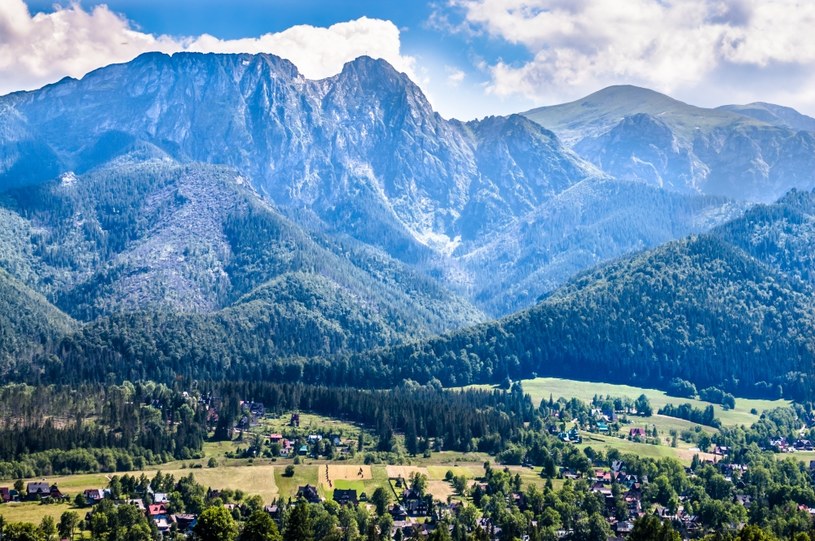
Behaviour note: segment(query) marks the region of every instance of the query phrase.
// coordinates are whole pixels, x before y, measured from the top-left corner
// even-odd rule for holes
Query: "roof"
[[[148,514],[151,516],[167,514],[167,507],[163,504],[150,504],[148,508]]]
[[[344,502],[350,501],[357,502],[357,491],[354,489],[335,489],[333,495],[333,501]]]
[[[50,493],[50,485],[46,482],[30,482],[27,486],[27,493]]]

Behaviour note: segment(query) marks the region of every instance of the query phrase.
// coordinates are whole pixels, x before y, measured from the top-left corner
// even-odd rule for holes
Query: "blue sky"
[[[382,57],[410,75],[427,93],[433,105],[446,117],[471,118],[522,111],[532,107],[576,99],[611,84],[638,84],[702,106],[772,100],[815,115],[815,40],[808,39],[815,22],[815,3],[792,0],[455,0],[365,0],[79,0],[55,5],[53,0],[1,0],[0,5],[0,92],[33,88],[67,75],[78,76],[103,65],[127,60],[146,50],[182,50],[270,52],[292,59],[307,77],[324,77],[340,70],[342,63],[361,53]]]

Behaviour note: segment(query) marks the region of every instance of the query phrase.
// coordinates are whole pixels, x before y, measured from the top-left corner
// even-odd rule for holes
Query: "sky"
[[[7,0],[0,0],[0,93],[37,88],[67,76],[80,77],[99,66],[128,61],[145,51],[182,51],[271,53],[292,60],[304,76],[316,79],[339,73],[343,64],[363,54],[384,59],[408,75],[424,90],[434,108],[447,118],[473,119],[575,100],[612,84],[631,84],[647,87],[700,107],[766,101],[790,106],[815,117],[815,12],[813,0],[219,0]]]

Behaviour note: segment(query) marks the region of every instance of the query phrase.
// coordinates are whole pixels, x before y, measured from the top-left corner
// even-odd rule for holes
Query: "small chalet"
[[[0,487],[0,502],[4,503],[8,503],[11,499],[11,495],[9,487]]]
[[[159,533],[164,534],[170,531],[172,527],[172,519],[168,516],[163,516],[161,517],[154,518],[154,522]]]
[[[597,469],[595,472],[595,477],[596,481],[603,483],[611,483],[612,479],[612,475],[611,472],[605,471],[601,469]]]
[[[88,505],[94,505],[100,502],[105,498],[105,494],[103,489],[87,489],[82,493],[85,500]]]
[[[426,499],[416,491],[411,488],[407,490],[403,493],[403,504],[406,509],[408,514],[412,516],[426,516],[428,511],[428,507]]]
[[[268,514],[274,519],[278,519],[280,516],[280,508],[277,504],[274,504],[270,505],[264,506],[264,511]]]
[[[392,506],[390,510],[390,514],[395,522],[406,521],[408,517],[407,510],[401,504],[397,504]]]
[[[165,504],[161,503],[162,504],[150,504],[148,507],[148,516],[155,521],[162,519],[168,520],[169,516],[168,510]]]
[[[335,489],[333,495],[333,500],[342,505],[348,504],[355,505],[358,503],[357,492],[355,489]]]
[[[283,439],[283,435],[278,433],[273,433],[275,434],[270,434],[269,438],[271,443],[281,443]]]
[[[307,484],[307,485],[298,487],[297,496],[298,499],[301,498],[305,500],[309,503],[318,503],[322,501],[317,491],[316,487]]]
[[[39,497],[46,497],[50,496],[51,492],[51,487],[48,483],[43,481],[44,482],[34,482],[28,483],[27,488],[27,495],[29,499],[35,499]]]
[[[178,531],[188,534],[192,532],[193,529],[197,523],[197,516],[193,514],[176,514],[171,517],[178,526]]]
[[[629,437],[634,438],[645,438],[646,436],[645,429],[640,427],[635,427],[630,429],[629,433]]]

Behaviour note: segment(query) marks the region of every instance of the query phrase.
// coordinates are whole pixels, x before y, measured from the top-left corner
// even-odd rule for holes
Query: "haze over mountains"
[[[756,249],[754,236],[696,237],[591,274],[557,290],[574,276],[603,262],[729,223],[730,232],[750,227],[737,220],[753,203],[774,201],[793,188],[806,191],[815,187],[815,119],[769,104],[700,109],[636,87],[612,87],[573,103],[466,123],[440,118],[414,83],[383,61],[362,57],[346,65],[341,74],[319,81],[304,79],[290,62],[268,55],[155,54],[33,91],[0,97],[0,284],[15,301],[3,329],[5,370],[25,380],[35,365],[54,377],[67,377],[80,361],[87,376],[129,370],[129,376],[218,373],[224,367],[244,375],[277,359],[316,356],[332,359],[464,327],[547,301],[531,313],[555,313],[566,322],[595,303],[589,282],[602,281],[620,295],[638,266],[670,266],[683,252],[683,274],[705,285],[719,260],[750,277],[739,302],[763,315],[767,290],[788,300],[796,339],[770,333],[764,353],[798,354],[785,372],[799,373],[808,345],[810,262],[810,214],[796,222],[796,233],[782,243],[772,234]],[[623,332],[605,322],[627,320],[620,314],[594,310],[597,320],[571,339]],[[723,354],[724,344],[693,338],[674,358]],[[760,336],[752,322],[740,322],[730,339],[754,343]],[[626,296],[633,320],[642,322],[636,299],[654,284],[637,284]],[[321,374],[342,379],[349,375],[346,357],[334,367],[321,364]],[[619,358],[639,354],[642,337],[620,342]],[[489,379],[517,369],[471,370],[468,379]],[[649,380],[684,371],[636,369]],[[778,213],[767,215],[766,231],[784,231]],[[727,310],[703,321],[737,321],[740,312]],[[781,385],[785,375],[756,373],[767,385]],[[44,329],[25,347],[27,327]],[[660,363],[670,347],[657,345],[653,357]],[[715,292],[721,296],[743,283],[737,280]],[[782,272],[783,285],[767,286]],[[667,318],[660,325],[683,327]],[[777,247],[770,260],[767,242]],[[536,370],[551,361],[537,359]]]

